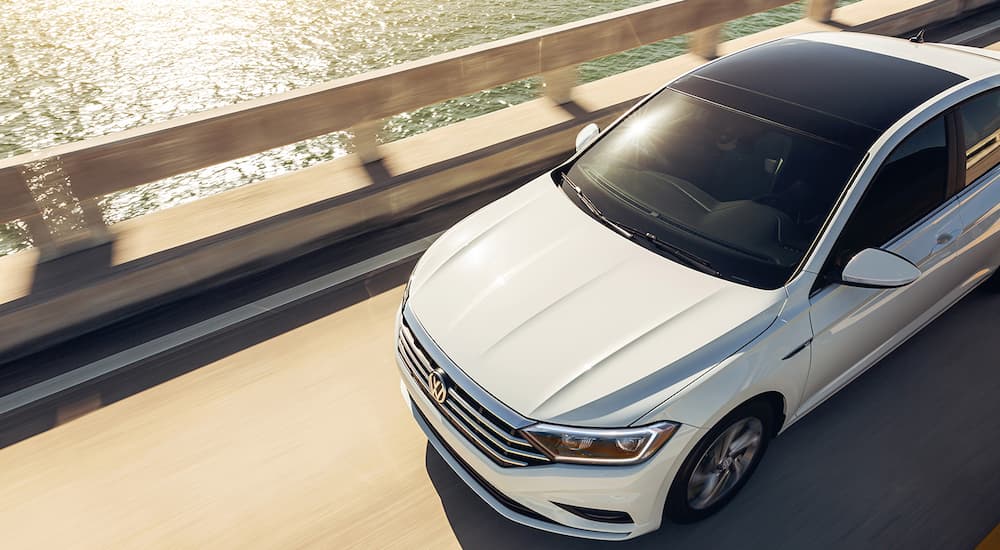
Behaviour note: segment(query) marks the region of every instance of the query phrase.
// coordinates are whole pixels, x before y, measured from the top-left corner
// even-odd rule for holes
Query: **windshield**
[[[655,235],[658,240],[711,264],[721,277],[760,288],[776,289],[786,283],[812,242],[862,156],[860,152],[814,138],[732,110],[667,89],[628,116],[576,160],[564,174],[607,219]],[[562,189],[582,208],[581,195],[565,184]]]

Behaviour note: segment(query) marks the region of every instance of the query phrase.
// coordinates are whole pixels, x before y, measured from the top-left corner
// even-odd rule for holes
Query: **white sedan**
[[[687,73],[646,98],[604,132],[585,127],[571,160],[458,223],[431,247],[414,269],[399,315],[397,349],[403,392],[435,449],[474,491],[500,513],[516,522],[562,534],[610,540],[631,538],[658,528],[664,517],[686,523],[719,511],[746,483],[774,437],[840,389],[993,274],[1000,261],[1000,60],[993,52],[850,33],[821,33],[779,40],[725,57]]]

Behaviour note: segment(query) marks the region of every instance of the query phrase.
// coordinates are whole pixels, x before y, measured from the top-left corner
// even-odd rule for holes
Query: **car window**
[[[943,116],[935,119],[915,131],[896,148],[882,166],[849,219],[828,260],[824,273],[830,274],[839,273],[853,255],[864,249],[881,247],[920,220],[944,202],[947,196],[949,159],[945,121]]]
[[[960,106],[959,111],[966,152],[966,176],[965,185],[969,185],[1000,162],[1000,106],[1000,91],[991,91],[969,100]]]
[[[629,115],[585,152],[570,167],[565,177],[579,186],[605,216],[621,224],[656,235],[657,239],[708,262],[721,277],[759,288],[776,288],[786,283],[811,244],[861,158],[862,153],[776,124],[668,89]],[[571,199],[576,194],[564,188]]]

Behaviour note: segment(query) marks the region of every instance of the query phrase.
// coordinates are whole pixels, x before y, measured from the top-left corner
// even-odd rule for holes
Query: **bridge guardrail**
[[[383,118],[539,74],[546,81],[545,94],[560,104],[571,100],[578,64],[690,32],[692,51],[706,57],[714,56],[721,26],[727,21],[787,4],[791,0],[661,0],[652,3],[354,76],[158,123],[0,160],[0,223],[22,219],[45,260],[111,239],[97,201],[104,195],[336,131],[353,130],[356,153],[366,163],[380,158],[375,136]],[[819,20],[829,19],[836,0],[809,0],[808,17]],[[970,0],[946,0],[958,4]]]

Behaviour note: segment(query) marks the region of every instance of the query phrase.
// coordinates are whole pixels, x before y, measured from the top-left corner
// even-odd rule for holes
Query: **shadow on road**
[[[659,531],[624,543],[598,543],[543,533],[505,520],[486,505],[455,475],[430,445],[426,449],[426,466],[454,532],[463,547],[480,549],[581,548],[777,548],[973,548],[1000,520],[1000,329],[1000,296],[978,290],[777,439],[756,474],[737,498],[717,515],[695,525],[665,524]]]

